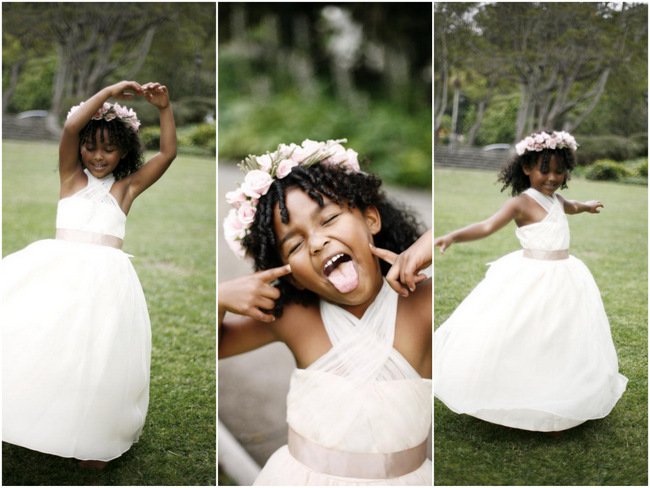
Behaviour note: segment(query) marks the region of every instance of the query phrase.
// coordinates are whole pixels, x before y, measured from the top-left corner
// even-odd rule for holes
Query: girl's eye
[[[294,252],[298,250],[302,243],[302,241],[300,241],[290,246],[287,256],[291,256]]]
[[[325,219],[326,220],[322,223],[326,224],[330,223],[336,219],[340,214],[335,214]]]

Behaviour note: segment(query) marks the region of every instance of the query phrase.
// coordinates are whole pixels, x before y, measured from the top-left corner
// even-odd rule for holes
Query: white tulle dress
[[[426,443],[431,425],[432,409],[431,380],[423,379],[392,346],[393,342],[398,295],[385,282],[379,295],[360,320],[336,305],[321,301],[321,315],[334,348],[306,369],[296,369],[292,375],[287,402],[288,406],[289,442],[273,454],[256,480],[254,485],[432,485],[432,464],[426,457]]]
[[[547,211],[546,217],[540,222],[518,228],[516,232],[523,249],[509,254],[492,263],[484,279],[465,299],[434,335],[434,395],[456,413],[466,414],[497,424],[533,431],[557,431],[569,429],[586,421],[606,417],[626,389],[627,379],[618,372],[618,363],[608,321],[597,285],[584,263],[568,253],[570,237],[567,219],[558,195],[547,196],[531,188],[525,192]]]
[[[99,180],[86,171],[89,184],[73,196],[59,200],[57,215],[57,238],[38,241],[3,259],[0,265],[2,321],[2,439],[6,442],[46,453],[83,460],[109,460],[119,457],[138,439],[143,427],[148,406],[151,345],[150,323],[144,295],[139,280],[127,254],[120,249],[125,232],[126,216],[109,192],[115,180],[112,175]]]

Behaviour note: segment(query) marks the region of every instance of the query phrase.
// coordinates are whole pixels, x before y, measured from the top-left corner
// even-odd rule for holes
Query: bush
[[[585,177],[590,180],[601,181],[618,181],[624,178],[632,175],[625,165],[612,160],[599,160],[586,169]]]
[[[647,141],[645,145],[639,143],[640,138],[628,138],[612,135],[606,136],[575,136],[580,146],[575,155],[579,165],[589,165],[599,160],[611,160],[621,162],[629,159],[646,155]]]

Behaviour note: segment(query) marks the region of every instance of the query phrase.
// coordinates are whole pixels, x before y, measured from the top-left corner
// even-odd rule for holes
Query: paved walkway
[[[257,350],[218,362],[218,391],[219,419],[257,463],[262,467],[274,451],[286,443],[287,432],[286,415],[286,399],[291,371],[295,368],[295,361],[284,344],[272,344]],[[249,265],[234,256],[223,240],[221,223],[229,211],[229,206],[224,197],[225,193],[235,188],[237,182],[243,181],[243,174],[235,165],[220,163],[218,175],[218,223],[218,280],[223,281],[251,272]],[[426,226],[432,227],[432,197],[429,191],[386,187],[386,191],[390,196],[411,206],[419,213]],[[424,272],[431,276],[431,269]]]

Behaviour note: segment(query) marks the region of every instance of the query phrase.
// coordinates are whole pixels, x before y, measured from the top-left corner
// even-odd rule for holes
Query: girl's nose
[[[325,247],[330,243],[329,239],[324,236],[317,234],[312,234],[309,238],[310,254],[315,255],[323,251]]]

